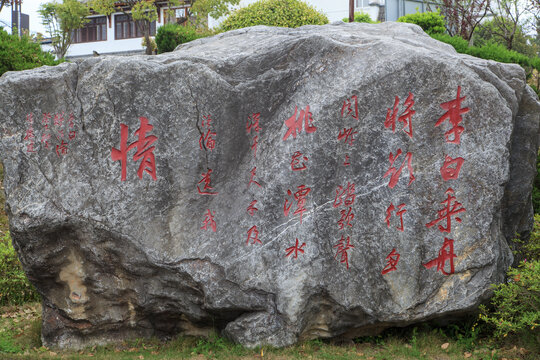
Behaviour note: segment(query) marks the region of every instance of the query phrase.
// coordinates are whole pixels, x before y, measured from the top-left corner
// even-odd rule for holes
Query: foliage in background
[[[490,8],[490,0],[435,0],[436,5],[441,9],[441,12],[446,21],[446,29],[448,34],[452,36],[459,36],[470,42],[475,29],[489,12]]]
[[[196,39],[212,35],[214,33],[204,30],[196,29],[192,26],[188,26],[169,23],[158,28],[155,39],[157,47],[158,53],[161,53],[173,51],[178,45],[192,41]]]
[[[436,12],[432,12],[416,13],[407,15],[400,17],[397,21],[399,22],[412,23],[420,26],[426,33],[430,35],[435,34],[444,34],[446,30],[445,27],[446,23],[444,17],[440,13],[438,8]]]
[[[373,24],[378,22],[374,21],[373,21],[368,13],[360,12],[354,12],[354,22],[365,23],[369,23]],[[343,22],[349,22],[349,19],[347,18],[343,18]]]
[[[51,38],[53,48],[58,59],[63,59],[67,51],[72,42],[72,32],[77,29],[82,28],[89,20],[85,17],[89,15],[88,7],[76,0],[63,0],[63,3],[52,2],[41,4],[38,11],[42,18],[42,22]]]
[[[11,35],[0,28],[0,75],[8,71],[15,71],[29,69],[45,65],[50,65],[52,66],[58,64],[53,55],[49,53],[42,51],[40,45],[34,42],[27,36],[20,37],[16,35]]]
[[[305,25],[323,25],[328,23],[328,18],[314,8],[299,0],[261,0],[242,8],[236,10],[226,19],[222,22],[221,29],[225,31],[258,25],[276,26],[293,28]]]
[[[11,239],[8,231],[0,240],[0,306],[11,305],[18,305],[28,302],[41,300],[39,296],[32,285],[29,282],[22,268],[16,253],[11,243]]]
[[[453,46],[457,52],[466,54],[485,59],[493,60],[505,63],[513,63],[521,65],[525,70],[528,77],[532,75],[533,69],[540,71],[540,57],[531,58],[512,50],[508,50],[503,46],[489,42],[483,46],[469,46],[467,41],[458,36],[453,37],[446,34],[433,34],[432,37],[438,40],[449,44]]]
[[[531,36],[526,35],[522,26],[518,24],[515,29],[515,31],[511,38],[506,38],[502,35],[505,34],[505,30],[500,28],[500,23],[506,21],[499,19],[498,21],[490,20],[483,22],[476,30],[474,36],[474,46],[483,46],[491,42],[497,44],[504,46],[508,49],[511,49],[530,57],[534,57],[538,56],[540,48],[538,44],[536,44]],[[509,48],[509,41],[512,42]]]
[[[521,246],[520,255],[525,258],[517,268],[511,268],[508,273],[509,280],[505,283],[493,286],[494,294],[489,307],[481,306],[480,318],[494,327],[494,334],[500,337],[504,337],[511,333],[529,337],[540,347],[540,215],[535,214],[534,228],[529,241]]]

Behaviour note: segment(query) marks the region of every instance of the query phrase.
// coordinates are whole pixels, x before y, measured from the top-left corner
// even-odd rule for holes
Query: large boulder
[[[241,344],[283,346],[311,338],[348,338],[375,333],[385,328],[469,313],[490,296],[490,284],[503,281],[512,257],[508,244],[515,232],[528,232],[532,219],[530,193],[535,172],[540,106],[520,67],[457,54],[450,46],[431,39],[415,25],[391,23],[375,25],[342,23],[293,29],[255,27],[229,32],[183,45],[174,52],[158,56],[100,57],[62,65],[6,74],[0,78],[1,157],[5,167],[5,187],[11,234],[25,271],[43,297],[43,339],[46,346],[76,347],[142,336],[207,333],[215,329]]]

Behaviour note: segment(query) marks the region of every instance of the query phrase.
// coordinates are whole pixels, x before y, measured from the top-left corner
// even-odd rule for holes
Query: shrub
[[[354,22],[365,23],[371,23],[373,24],[378,22],[373,21],[370,16],[369,14],[361,12],[355,12],[354,15]],[[349,22],[349,19],[347,18],[343,18],[343,22]]]
[[[20,262],[12,245],[8,232],[4,237],[0,238],[0,306],[11,305],[18,305],[27,302],[38,301],[40,298],[34,288],[29,282],[25,274],[22,269]]]
[[[203,37],[211,35],[211,33],[198,33],[193,27],[181,25],[173,23],[169,23],[159,28],[155,37],[158,53],[161,53],[173,51],[178,45]]]
[[[299,0],[261,0],[242,8],[234,11],[221,25],[221,29],[225,31],[258,25],[276,26],[293,28],[305,25],[322,25],[328,23],[328,19],[324,14],[320,13],[314,8]]]
[[[522,245],[519,254],[524,259],[517,268],[511,268],[507,274],[509,279],[507,283],[497,285],[493,285],[494,295],[491,301],[491,307],[480,306],[480,318],[494,327],[496,336],[505,336],[509,333],[523,334],[534,333],[540,335],[540,233],[540,215],[535,214],[534,228],[528,243]]]
[[[52,54],[42,51],[39,44],[34,42],[27,36],[20,37],[16,35],[11,35],[0,28],[0,75],[8,71],[15,71],[35,68],[44,65],[57,65],[59,62],[55,60]]]
[[[526,72],[528,77],[530,77],[533,69],[540,71],[540,58],[531,58],[512,50],[507,50],[504,46],[490,42],[485,44],[484,46],[469,46],[467,41],[458,36],[452,36],[445,34],[430,34],[433,38],[449,44],[453,46],[457,52],[466,54],[485,59],[506,63],[513,63],[521,65]]]
[[[444,18],[440,13],[439,9],[435,12],[429,12],[409,14],[401,17],[397,20],[399,22],[412,23],[420,26],[426,33],[430,35],[435,34],[444,34],[446,30],[445,26],[446,24]]]

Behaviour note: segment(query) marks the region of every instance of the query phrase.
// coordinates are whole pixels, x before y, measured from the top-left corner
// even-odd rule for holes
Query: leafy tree
[[[534,38],[525,34],[522,25],[517,24],[513,30],[514,25],[508,24],[502,27],[500,25],[501,23],[505,24],[511,22],[511,20],[503,18],[495,19],[483,22],[476,30],[474,36],[474,44],[478,46],[483,46],[490,42],[505,46],[508,50],[513,50],[531,57],[538,56],[538,44],[535,45]]]
[[[0,75],[8,71],[16,71],[34,68],[44,65],[55,65],[59,63],[54,60],[54,56],[49,53],[43,51],[38,43],[32,41],[28,36],[24,35],[20,38],[17,34],[11,35],[0,28]]]
[[[5,5],[5,7],[9,7],[11,5],[11,1],[13,0],[0,0],[0,13],[4,7]]]
[[[446,21],[446,31],[452,36],[459,35],[470,43],[475,29],[486,16],[488,14],[490,7],[490,0],[437,0],[436,5],[441,8],[441,13],[444,17]]]
[[[314,8],[299,0],[261,0],[242,8],[236,10],[222,23],[221,27],[224,31],[258,25],[262,25],[288,27],[292,28],[310,24],[313,25],[322,25],[328,23],[328,19],[324,14],[320,13]]]
[[[63,59],[67,51],[72,42],[72,34],[74,30],[81,28],[88,22],[87,16],[89,15],[89,9],[83,4],[76,0],[63,0],[63,3],[51,2],[42,4],[38,11],[42,18],[42,22],[51,38],[54,51],[58,59]]]
[[[409,14],[401,17],[396,21],[401,22],[412,23],[418,25],[429,35],[434,34],[444,34],[446,30],[445,29],[445,25],[446,25],[444,17],[440,14],[440,10],[438,8],[436,12],[429,12]]]
[[[514,41],[516,37],[522,29],[522,24],[524,16],[530,9],[522,0],[492,0],[495,2],[490,5],[490,10],[493,16],[492,20],[488,22],[491,26],[484,28],[492,35],[504,40],[504,45],[510,50],[514,49]]]

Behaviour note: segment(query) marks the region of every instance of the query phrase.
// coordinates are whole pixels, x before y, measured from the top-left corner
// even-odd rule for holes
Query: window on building
[[[103,41],[107,40],[107,19],[104,15],[103,17],[97,17],[89,18],[89,22],[85,24],[83,28],[74,31],[72,37],[72,42],[75,43],[93,42],[98,41]]]
[[[165,23],[176,23],[183,18],[187,18],[188,14],[188,7],[184,7],[182,8],[178,8],[169,10],[165,9],[164,12]],[[185,21],[184,24],[186,24]]]
[[[357,8],[362,7],[369,7],[369,4],[370,0],[356,0],[356,6]]]
[[[136,38],[143,37],[144,35],[130,15],[123,14],[121,15],[115,15],[115,39],[121,39]],[[154,20],[150,25],[150,35],[154,36],[156,32],[156,23]]]

